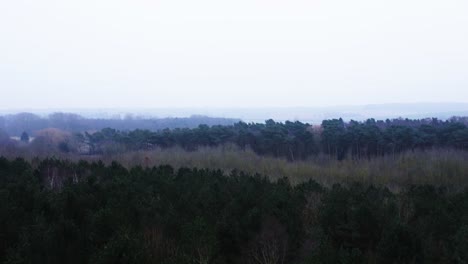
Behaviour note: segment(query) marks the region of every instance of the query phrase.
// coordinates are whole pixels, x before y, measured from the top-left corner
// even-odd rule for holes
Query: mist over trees
[[[256,154],[286,159],[292,161],[304,160],[319,155],[325,155],[341,160],[348,158],[353,159],[370,159],[374,157],[392,156],[408,151],[452,148],[462,150],[468,150],[468,135],[467,118],[453,118],[449,120],[429,119],[406,119],[378,120],[370,119],[361,122],[355,121],[346,122],[342,119],[323,120],[320,126],[295,121],[277,122],[271,119],[261,123],[234,122],[234,120],[202,117],[193,117],[185,119],[151,119],[108,120],[104,122],[92,119],[82,119],[75,115],[55,114],[46,119],[30,114],[20,114],[8,120],[3,130],[3,146],[14,146],[15,142],[8,142],[7,131],[20,133],[18,139],[25,143],[32,153],[46,154],[59,153],[74,153],[80,155],[109,155],[132,151],[162,149],[180,147],[187,151],[195,151],[200,148],[234,145],[242,149],[252,149]],[[152,129],[121,130],[112,128],[95,129],[94,123],[99,123],[96,128],[111,124],[127,127],[137,126],[141,124],[151,126]],[[28,145],[30,135],[29,130],[33,130],[33,139]],[[207,125],[210,123],[229,123],[224,125]],[[171,124],[177,128],[167,128]],[[164,129],[158,129],[159,125]]]
[[[148,118],[128,116],[124,118],[107,119],[101,118],[85,118],[79,115],[70,113],[53,113],[46,117],[42,117],[31,113],[21,113],[13,115],[0,116],[0,130],[3,130],[12,136],[19,136],[24,132],[32,135],[37,131],[49,128],[55,128],[71,132],[79,132],[100,130],[106,128],[111,128],[121,130],[145,129],[153,131],[168,128],[194,128],[201,124],[214,125],[231,125],[239,121],[238,119],[220,118],[201,116],[193,116],[185,118]]]
[[[468,166],[468,130],[466,118],[412,120],[408,119],[352,121],[346,122],[342,119],[329,119],[316,126],[296,121],[255,123],[235,122],[224,125],[199,124],[193,127],[178,128],[121,130],[110,128],[80,131],[95,120],[59,122],[57,116],[48,121],[26,114],[15,120],[20,136],[17,141],[0,131],[0,166],[0,263],[181,263],[246,264],[383,263],[466,263],[468,243]],[[35,131],[33,139],[22,123]]]

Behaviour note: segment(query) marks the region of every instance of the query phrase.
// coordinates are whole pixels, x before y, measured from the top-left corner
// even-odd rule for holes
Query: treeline
[[[303,159],[317,152],[318,150],[310,125],[299,122],[291,122],[279,123],[272,120],[267,120],[264,124],[260,123],[250,123],[238,122],[231,126],[214,126],[202,125],[193,129],[165,129],[160,131],[154,132],[146,130],[137,130],[128,132],[111,129],[105,129],[96,133],[90,134],[85,134],[84,139],[91,143],[96,153],[105,153],[107,149],[115,143],[119,144],[124,146],[126,150],[134,150],[149,149],[157,147],[164,148],[179,146],[189,151],[195,150],[199,147],[216,146],[228,144],[234,144],[242,148],[251,148],[257,153],[263,155],[271,155],[277,157],[287,157],[291,159]]]
[[[323,152],[337,157],[337,159],[342,159],[349,155],[354,158],[381,156],[388,154],[394,154],[409,150],[435,148],[455,148],[468,150],[468,129],[464,119],[455,119],[444,121],[436,119],[412,120],[407,119],[403,120],[398,119],[382,121],[377,121],[370,119],[364,122],[360,122],[352,121],[346,124],[342,119],[324,120],[322,126],[323,131],[321,143]]]
[[[201,116],[194,116],[186,118],[148,118],[128,116],[124,118],[85,118],[77,114],[65,113],[55,113],[51,114],[46,117],[42,117],[31,113],[21,113],[13,115],[0,116],[0,129],[12,136],[20,136],[24,131],[32,136],[36,132],[48,128],[54,128],[71,132],[81,132],[95,130],[100,130],[106,128],[112,128],[120,130],[126,130],[143,129],[155,131],[167,128],[194,128],[201,124],[214,125],[231,125],[239,121],[238,119],[220,118]]]
[[[285,178],[272,182],[259,175],[250,175],[234,171],[227,176],[221,171],[198,169],[181,169],[177,171],[168,166],[126,169],[116,163],[106,166],[101,163],[72,163],[55,160],[46,160],[32,165],[20,159],[11,162],[0,157],[0,262],[5,263],[172,263],[217,263],[221,264],[236,263],[302,263],[466,263],[468,259],[468,191],[452,193],[443,188],[428,186],[411,186],[395,194],[384,188],[355,184],[341,185],[325,188],[312,181],[294,186]]]
[[[465,120],[454,119],[447,121],[432,119],[417,120],[401,119],[378,121],[372,119],[362,122],[353,121],[346,123],[341,119],[323,120],[322,126],[312,126],[306,123],[288,121],[284,123],[268,120],[264,123],[248,123],[240,122],[230,126],[212,126],[202,125],[193,129],[169,129],[153,132],[147,130],[121,131],[113,129],[104,129],[96,133],[82,135],[82,140],[90,143],[94,153],[101,154],[118,144],[118,151],[149,149],[157,147],[164,148],[180,146],[189,151],[195,150],[199,147],[214,146],[226,144],[234,144],[242,148],[250,147],[258,154],[286,158],[293,161],[307,158],[321,153],[330,155],[340,160],[349,157],[354,159],[369,158],[377,156],[392,155],[405,151],[423,150],[431,148],[454,148],[468,150],[468,129]]]

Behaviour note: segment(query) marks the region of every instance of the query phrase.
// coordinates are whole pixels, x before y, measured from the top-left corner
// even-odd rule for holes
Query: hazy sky
[[[145,107],[189,107],[314,106],[399,102],[451,101],[468,102],[468,0],[462,0],[235,0],[0,0],[0,108]]]

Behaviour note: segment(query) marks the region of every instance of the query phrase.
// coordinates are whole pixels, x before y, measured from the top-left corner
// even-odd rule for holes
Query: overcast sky
[[[16,108],[177,107],[325,106],[398,102],[434,102],[445,101],[468,102],[468,1],[462,0],[233,0],[0,0],[0,109]]]

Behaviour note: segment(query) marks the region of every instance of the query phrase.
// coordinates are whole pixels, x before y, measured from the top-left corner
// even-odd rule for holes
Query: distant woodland
[[[48,128],[54,128],[71,132],[80,132],[100,130],[106,128],[111,128],[119,130],[124,130],[145,129],[153,131],[168,128],[194,128],[201,124],[214,125],[231,125],[239,120],[233,119],[208,117],[204,116],[195,116],[184,118],[150,118],[128,115],[122,118],[85,118],[79,115],[70,113],[54,113],[44,117],[30,113],[19,113],[19,114],[0,116],[0,129],[12,136],[19,136],[24,132],[30,134]]]
[[[81,123],[50,123],[57,118],[44,119],[35,126],[28,121],[14,123],[5,116],[0,136],[0,263],[181,263],[246,264],[381,263],[468,263],[468,118],[453,118],[449,120],[427,119],[368,120],[361,122],[329,119],[316,126],[300,122],[278,122],[252,123],[223,119],[208,119],[212,124],[203,123],[204,117],[168,120],[174,127],[148,120],[116,120],[94,127],[91,120],[86,119]],[[142,122],[151,127],[140,128],[137,122]]]
[[[35,139],[29,146],[32,152],[47,152],[58,148],[59,152],[89,155],[109,155],[122,152],[180,147],[187,151],[194,151],[202,147],[214,147],[231,144],[243,149],[249,148],[259,155],[284,158],[290,161],[302,160],[322,154],[341,160],[346,158],[357,159],[368,159],[410,151],[436,149],[451,149],[468,150],[468,122],[466,118],[456,118],[446,121],[435,119],[412,120],[408,119],[380,120],[369,119],[363,122],[351,121],[346,123],[341,119],[324,120],[320,126],[313,126],[306,123],[285,121],[285,123],[268,120],[264,123],[250,123],[238,122],[226,125],[213,125],[201,124],[191,128],[189,124],[208,120],[212,122],[231,122],[233,120],[196,117],[197,118],[167,120],[163,122],[174,122],[174,126],[189,126],[182,128],[174,128],[156,129],[156,121],[153,125],[155,129],[120,130],[112,128],[97,130],[90,129],[80,132],[84,127],[72,127],[73,122],[57,123],[57,118],[51,118],[46,122],[37,127],[34,133],[18,130],[19,135],[30,137],[32,135]],[[27,126],[33,127],[35,122],[17,120],[18,124],[14,126],[10,123],[4,125],[6,132],[23,128]],[[124,126],[134,126],[133,122],[151,123],[147,120],[111,120],[107,122],[120,123]],[[84,118],[82,123],[95,122]],[[42,128],[47,124],[54,128]],[[105,121],[97,127],[106,125]],[[4,139],[8,135],[4,131]]]
[[[89,141],[95,152],[102,153],[107,143],[121,145],[126,150],[134,150],[157,147],[164,148],[179,146],[189,151],[206,146],[217,146],[232,143],[242,148],[251,147],[257,154],[286,158],[291,161],[303,159],[322,153],[334,157],[339,160],[349,157],[357,159],[388,155],[394,155],[401,152],[437,148],[451,148],[468,150],[468,128],[464,120],[441,121],[436,119],[426,120],[397,120],[377,121],[370,119],[364,122],[353,121],[346,123],[341,119],[323,120],[322,126],[312,126],[297,121],[280,123],[268,119],[265,124],[240,122],[230,126],[212,126],[202,125],[193,129],[167,129],[155,132],[144,130],[139,130],[124,132],[111,129],[105,129],[95,133],[82,135],[84,139]]]

